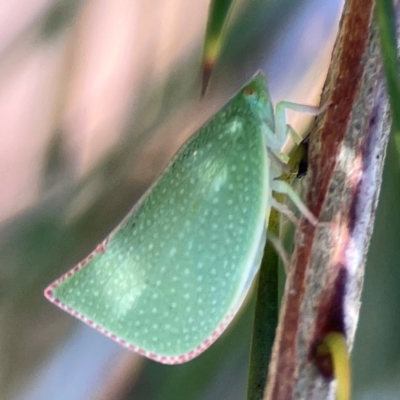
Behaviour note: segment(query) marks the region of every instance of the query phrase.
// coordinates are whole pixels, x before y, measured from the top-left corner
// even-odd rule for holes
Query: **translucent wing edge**
[[[240,298],[235,301],[234,306],[225,316],[216,329],[198,346],[186,353],[180,354],[173,356],[162,355],[150,352],[125,340],[97,323],[78,311],[64,303],[60,299],[55,296],[54,291],[59,285],[88,264],[92,260],[95,255],[104,253],[107,247],[110,235],[91,252],[88,256],[66,273],[52,283],[45,289],[44,294],[47,299],[64,311],[68,313],[129,350],[133,351],[140,355],[164,364],[175,365],[185,363],[197,357],[206,350],[219,338],[229,325],[239,310],[246,297],[251,285],[249,285],[245,288],[245,292],[242,291]],[[259,250],[261,243],[265,242],[265,230],[261,230],[261,235],[255,248]],[[262,259],[257,255],[258,251],[256,251],[255,257],[249,257],[249,263],[257,262],[259,265]]]
[[[128,342],[84,315],[78,311],[64,303],[54,295],[54,290],[58,287],[60,283],[69,278],[75,273],[85,266],[96,254],[105,252],[108,240],[107,239],[96,247],[97,248],[82,261],[69,271],[47,287],[44,292],[45,297],[51,302],[66,312],[85,323],[92,328],[103,334],[129,350],[133,351],[140,355],[161,363],[171,365],[184,363],[189,361],[200,355],[214,343],[225,330],[232,320],[236,313],[231,313],[227,314],[214,332],[205,340],[199,345],[192,350],[186,353],[173,356],[160,355],[155,353],[150,352],[133,344]]]

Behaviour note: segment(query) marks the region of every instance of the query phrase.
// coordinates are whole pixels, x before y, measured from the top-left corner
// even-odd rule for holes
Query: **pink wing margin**
[[[44,296],[51,302],[60,308],[103,334],[126,348],[135,352],[152,360],[165,364],[173,365],[185,363],[197,357],[212,345],[222,334],[235,316],[236,312],[232,312],[226,315],[215,331],[202,343],[192,350],[187,353],[175,356],[165,356],[149,352],[124,340],[87,317],[64,303],[54,295],[53,290],[58,287],[60,283],[69,278],[75,273],[87,265],[92,258],[97,254],[105,253],[109,238],[106,238],[103,242],[96,247],[87,257],[66,273],[47,287],[44,292]]]

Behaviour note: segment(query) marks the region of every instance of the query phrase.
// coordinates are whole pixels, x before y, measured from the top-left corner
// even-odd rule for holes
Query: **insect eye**
[[[254,87],[250,86],[249,86],[245,88],[243,93],[244,93],[245,96],[251,96],[255,95],[256,91]]]
[[[256,87],[254,85],[250,85],[246,87],[245,87],[243,91],[244,98],[251,102],[252,104],[255,100],[257,102],[259,99],[259,94],[260,94]]]

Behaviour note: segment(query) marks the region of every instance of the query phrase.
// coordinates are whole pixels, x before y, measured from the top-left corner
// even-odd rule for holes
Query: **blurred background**
[[[47,285],[87,255],[118,223],[157,176],[180,145],[260,68],[268,74],[273,101],[286,100],[317,105],[328,66],[342,7],[341,0],[321,0],[241,1],[221,58],[211,79],[208,94],[200,101],[200,65],[209,1],[197,0],[20,0],[16,2],[3,1],[0,13],[0,255],[0,399],[13,400],[245,399],[253,300],[249,299],[241,314],[219,341],[200,357],[185,365],[172,367],[157,364],[129,352],[47,302],[42,293]],[[354,399],[398,399],[400,391],[400,293],[399,242],[400,236],[399,189],[400,174],[396,152],[390,142],[374,234],[368,257],[363,305],[353,353]],[[307,121],[291,113],[291,121],[299,131],[307,127]]]

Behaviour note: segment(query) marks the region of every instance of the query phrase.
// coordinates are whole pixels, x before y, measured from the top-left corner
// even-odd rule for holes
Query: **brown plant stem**
[[[344,333],[350,347],[354,338],[359,312],[366,253],[370,241],[380,187],[385,151],[390,128],[386,95],[382,73],[377,26],[373,17],[375,3],[371,0],[348,0],[345,5],[321,102],[329,101],[329,106],[325,114],[319,117],[310,137],[307,205],[320,221],[331,223],[315,228],[303,219],[297,237],[289,275],[286,284],[264,400],[325,399],[333,395],[332,370],[319,364],[315,356],[315,349],[328,332],[337,331]]]

